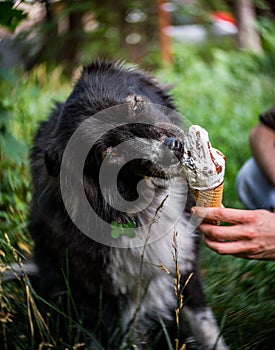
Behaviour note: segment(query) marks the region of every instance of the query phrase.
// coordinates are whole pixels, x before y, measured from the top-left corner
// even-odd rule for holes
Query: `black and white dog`
[[[96,62],[85,67],[71,94],[65,102],[57,104],[49,119],[41,124],[35,139],[31,157],[33,184],[33,197],[29,228],[35,244],[34,258],[39,270],[38,292],[46,300],[55,302],[55,310],[47,309],[46,315],[52,314],[51,319],[60,318],[62,313],[69,312],[62,323],[55,321],[53,329],[60,327],[55,333],[66,342],[66,336],[75,334],[73,341],[82,340],[90,349],[168,349],[167,338],[160,338],[174,328],[179,330],[172,337],[182,337],[188,327],[200,349],[227,349],[211,311],[206,304],[202,289],[198,268],[199,235],[191,219],[190,209],[194,202],[179,162],[183,145],[184,133],[180,127],[181,122],[169,93],[144,73],[113,63]],[[179,310],[180,316],[176,319],[175,310]]]

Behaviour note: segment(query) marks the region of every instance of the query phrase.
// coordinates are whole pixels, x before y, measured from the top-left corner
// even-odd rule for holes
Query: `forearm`
[[[251,131],[249,139],[252,153],[255,160],[266,176],[272,185],[275,186],[275,131],[262,124],[259,124]]]

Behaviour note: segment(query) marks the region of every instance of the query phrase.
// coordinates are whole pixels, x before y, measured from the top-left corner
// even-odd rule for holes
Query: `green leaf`
[[[27,153],[27,149],[26,145],[21,142],[18,141],[10,132],[6,131],[4,134],[0,134],[0,148],[3,153],[11,160],[15,162],[19,162],[21,161],[23,157],[25,157]]]
[[[23,13],[23,11],[16,9],[13,8],[13,3],[12,1],[8,1],[6,2],[0,2],[0,25],[4,26],[13,31],[14,31],[21,21],[27,17],[27,15]]]
[[[1,104],[0,102],[0,133],[3,133],[3,129],[4,131],[7,126],[8,126],[9,122],[9,114],[8,110],[4,108]]]

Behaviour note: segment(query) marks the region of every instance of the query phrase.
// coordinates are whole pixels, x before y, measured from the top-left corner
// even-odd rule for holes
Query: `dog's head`
[[[162,88],[146,75],[140,72],[122,68],[114,64],[95,63],[85,68],[73,91],[64,105],[60,105],[57,111],[56,124],[50,136],[49,144],[45,152],[45,162],[48,173],[52,176],[58,176],[62,163],[65,168],[76,169],[82,168],[85,188],[88,198],[100,197],[100,180],[104,180],[104,186],[110,186],[110,196],[114,185],[118,188],[122,196],[132,202],[138,195],[136,188],[140,180],[149,177],[165,179],[179,171],[179,161],[182,151],[182,144],[184,133],[179,126],[180,120],[171,99],[166,90]],[[75,146],[66,163],[63,156],[65,150],[73,138],[75,142]],[[85,162],[81,163],[83,159],[83,151],[85,155]]]

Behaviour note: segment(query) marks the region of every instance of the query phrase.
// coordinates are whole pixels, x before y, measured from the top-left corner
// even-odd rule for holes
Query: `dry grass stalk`
[[[133,340],[135,344],[136,338],[136,332],[138,317],[138,312],[139,310],[142,297],[143,297],[141,292],[143,288],[144,284],[142,279],[143,273],[145,251],[147,246],[147,244],[150,238],[151,230],[153,224],[158,221],[159,217],[158,216],[159,211],[160,211],[168,197],[168,195],[165,196],[165,197],[157,208],[152,219],[151,219],[147,233],[146,239],[144,244],[141,256],[141,260],[140,264],[139,275],[137,285],[137,289],[135,305],[135,310],[133,320]],[[165,268],[163,264],[162,264],[164,268]]]
[[[34,319],[38,328],[39,333],[42,340],[42,344],[46,344],[44,341],[44,333],[46,332],[54,347],[56,344],[45,321],[38,308],[31,294],[29,286],[25,280],[26,284],[26,288],[27,306],[28,317],[30,325],[32,338],[33,336],[34,338],[34,326],[32,316],[33,314],[34,318]]]
[[[3,343],[4,349],[4,350],[8,350],[7,345],[7,337],[6,326],[8,322],[12,322],[12,316],[11,311],[5,297],[4,298],[2,284],[0,281],[0,321],[2,326],[2,330],[4,345]]]
[[[175,340],[175,350],[185,350],[186,348],[186,344],[184,344],[180,347],[179,341],[180,329],[180,314],[183,307],[183,291],[190,280],[193,274],[193,273],[190,274],[187,279],[183,287],[181,287],[181,273],[180,269],[178,256],[179,254],[178,248],[177,237],[178,234],[176,230],[174,230],[172,247],[173,249],[172,254],[175,265],[174,289],[177,300],[177,306],[175,310],[175,314],[177,331],[177,336]]]
[[[181,274],[178,261],[178,253],[177,234],[178,234],[176,230],[174,230],[172,246],[173,250],[172,252],[173,260],[175,264],[175,270],[174,287],[174,291],[176,296],[177,302],[177,306],[175,310],[176,323],[177,331],[177,336],[175,340],[175,350],[179,350],[179,344],[180,324],[180,312],[183,306],[183,296],[181,292],[180,279],[181,281]]]
[[[172,274],[171,273],[167,267],[162,263],[159,265],[157,265],[161,270],[168,274]]]
[[[39,344],[38,350],[44,350],[42,349],[47,348],[47,350],[50,348],[53,348],[53,345],[49,343],[48,343],[43,342]]]
[[[81,348],[87,344],[83,343],[77,343],[79,344],[75,344],[72,349],[72,350],[76,350],[80,348]]]
[[[33,315],[36,322],[42,341],[43,342],[39,345],[39,349],[45,347],[52,347],[56,345],[54,340],[51,335],[48,327],[44,319],[39,311],[33,298],[31,294],[29,285],[28,278],[24,273],[23,268],[23,263],[21,258],[16,250],[11,244],[8,236],[5,232],[4,236],[15,261],[21,269],[24,280],[26,296],[27,311],[30,327],[32,337],[34,338],[34,330]],[[5,307],[5,322],[3,322],[3,319],[0,319],[2,323],[2,333],[4,338],[5,344],[7,344],[6,331],[5,327],[5,323],[12,322],[12,317],[11,308],[7,313],[7,302],[4,301],[4,297],[3,292],[2,283],[0,283],[0,305],[1,309],[0,313],[2,314]],[[54,345],[44,342],[43,331],[46,331],[47,335],[51,341]],[[6,350],[7,346],[4,345]]]
[[[12,317],[12,309],[9,302],[8,298],[5,296],[3,287],[2,283],[1,274],[7,269],[5,266],[1,266],[0,279],[0,320],[2,329],[3,341],[4,341],[3,348],[4,350],[8,350],[8,348],[7,329],[6,328],[8,323],[13,322]],[[20,261],[17,253],[10,243],[10,239],[6,233],[4,233],[4,236],[7,242],[9,248],[16,261]]]

